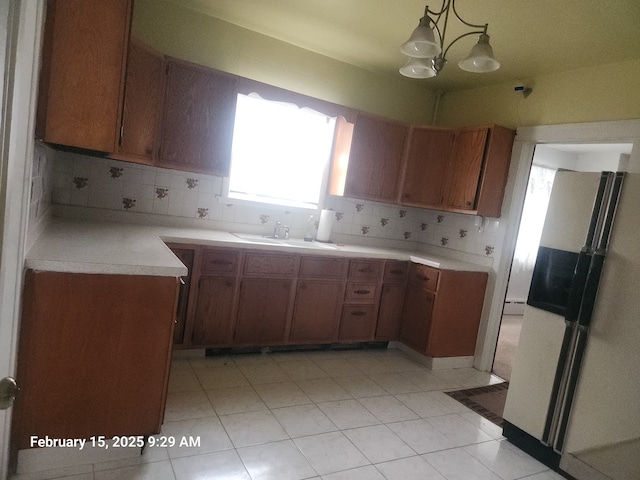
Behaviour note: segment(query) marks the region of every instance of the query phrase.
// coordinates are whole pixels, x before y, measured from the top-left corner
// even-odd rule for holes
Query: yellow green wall
[[[399,75],[381,76],[370,72],[216,19],[199,14],[174,4],[160,0],[136,0],[134,14],[133,33],[145,42],[165,54],[325,100],[357,109],[408,122],[428,124],[432,122],[436,94],[422,82],[403,78]]]
[[[437,118],[437,124],[447,126],[458,126],[494,123],[510,127],[617,120],[634,119],[640,118],[640,60],[614,64],[604,67],[584,69],[536,77],[521,83],[533,88],[533,92],[525,99],[522,94],[514,91],[515,82],[477,89],[445,93],[441,97]]]
[[[422,124],[432,124],[437,95],[425,81],[406,79],[398,75],[385,75],[376,74],[184,8],[164,0],[135,0],[133,32],[144,41],[165,54],[357,109],[408,122]],[[494,123],[512,127],[640,118],[640,59],[602,67],[541,76],[518,82],[534,89],[527,99],[513,89],[516,82],[443,94],[438,105],[436,123],[445,127]]]

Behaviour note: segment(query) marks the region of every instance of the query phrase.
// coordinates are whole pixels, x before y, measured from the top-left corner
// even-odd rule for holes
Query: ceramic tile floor
[[[445,395],[443,391],[500,382],[499,378],[469,368],[431,371],[415,363],[399,350],[374,350],[300,352],[175,359],[172,364],[163,436],[201,438],[198,447],[147,448],[143,456],[133,459],[93,464],[37,474],[14,476],[15,480],[54,478],[81,480],[185,480],[189,479],[250,480],[292,480],[307,479],[340,480],[556,480],[562,478],[504,440],[498,427]]]

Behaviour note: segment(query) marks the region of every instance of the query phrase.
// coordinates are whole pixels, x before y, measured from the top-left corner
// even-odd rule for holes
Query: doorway
[[[554,177],[557,170],[570,170],[587,172],[628,170],[632,144],[538,144],[535,148],[527,184],[524,205],[522,209],[515,250],[512,260],[492,369],[492,373],[509,382],[516,355],[524,310],[531,282],[532,275]]]

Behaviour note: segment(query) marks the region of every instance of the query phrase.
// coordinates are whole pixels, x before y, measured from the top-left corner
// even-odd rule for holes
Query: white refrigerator
[[[590,173],[559,171],[555,178],[528,301],[525,310],[522,329],[504,410],[504,434],[507,439],[553,468],[579,480],[640,479],[640,174]]]

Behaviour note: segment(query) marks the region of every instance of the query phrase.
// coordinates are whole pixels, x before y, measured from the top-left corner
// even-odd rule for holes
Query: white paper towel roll
[[[322,242],[329,242],[332,228],[333,224],[334,214],[335,213],[331,210],[322,209],[320,216],[319,224],[316,236],[316,240]]]

